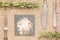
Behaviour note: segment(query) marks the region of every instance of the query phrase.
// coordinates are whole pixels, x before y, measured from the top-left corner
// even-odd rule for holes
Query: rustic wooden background
[[[3,40],[4,34],[3,27],[4,29],[4,15],[7,14],[8,15],[7,19],[8,17],[8,40],[38,40],[38,35],[41,31],[42,33],[45,32],[49,32],[47,31],[54,32],[56,30],[52,28],[52,24],[53,12],[53,0],[47,0],[48,6],[47,20],[47,25],[46,30],[44,30],[41,24],[41,14],[43,2],[43,0],[0,0],[0,1],[7,2],[12,2],[10,1],[15,2],[20,2],[18,1],[23,2],[23,1],[32,2],[38,2],[40,5],[40,7],[35,9],[21,9],[11,8],[3,9],[5,8],[0,8],[0,40]],[[35,15],[35,35],[33,36],[15,36],[14,33],[14,15],[17,15],[15,14],[20,15]],[[57,17],[57,31],[60,32],[60,0],[57,0],[57,11],[56,9],[57,15],[56,13]],[[44,40],[46,39],[42,39],[40,40]]]

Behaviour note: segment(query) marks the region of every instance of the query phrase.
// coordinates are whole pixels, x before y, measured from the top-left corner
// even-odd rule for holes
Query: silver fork
[[[45,30],[47,23],[47,19],[46,21],[47,17],[47,0],[43,0],[43,4],[42,13],[42,25]]]

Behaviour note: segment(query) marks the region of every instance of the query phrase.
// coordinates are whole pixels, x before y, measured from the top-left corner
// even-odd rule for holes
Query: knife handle
[[[8,37],[4,37],[4,40],[8,40]]]
[[[8,33],[8,28],[6,26],[4,29],[4,40],[8,40],[7,31]]]

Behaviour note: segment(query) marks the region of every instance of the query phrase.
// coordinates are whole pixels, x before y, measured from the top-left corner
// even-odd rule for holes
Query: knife
[[[45,30],[47,23],[46,18],[47,20],[47,0],[43,0],[43,4],[42,13],[42,25]]]
[[[56,29],[56,25],[57,27],[56,22],[56,0],[54,0],[54,6],[53,13],[54,11],[53,18],[53,28]]]
[[[8,21],[7,16],[6,14],[4,17],[4,40],[8,40],[7,34],[8,28],[7,29],[8,25],[7,19]]]

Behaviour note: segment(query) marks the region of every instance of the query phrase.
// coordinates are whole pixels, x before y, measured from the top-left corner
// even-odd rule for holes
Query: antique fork
[[[47,19],[46,21],[47,17],[47,0],[43,0],[43,4],[42,13],[42,25],[45,30],[47,23]]]

